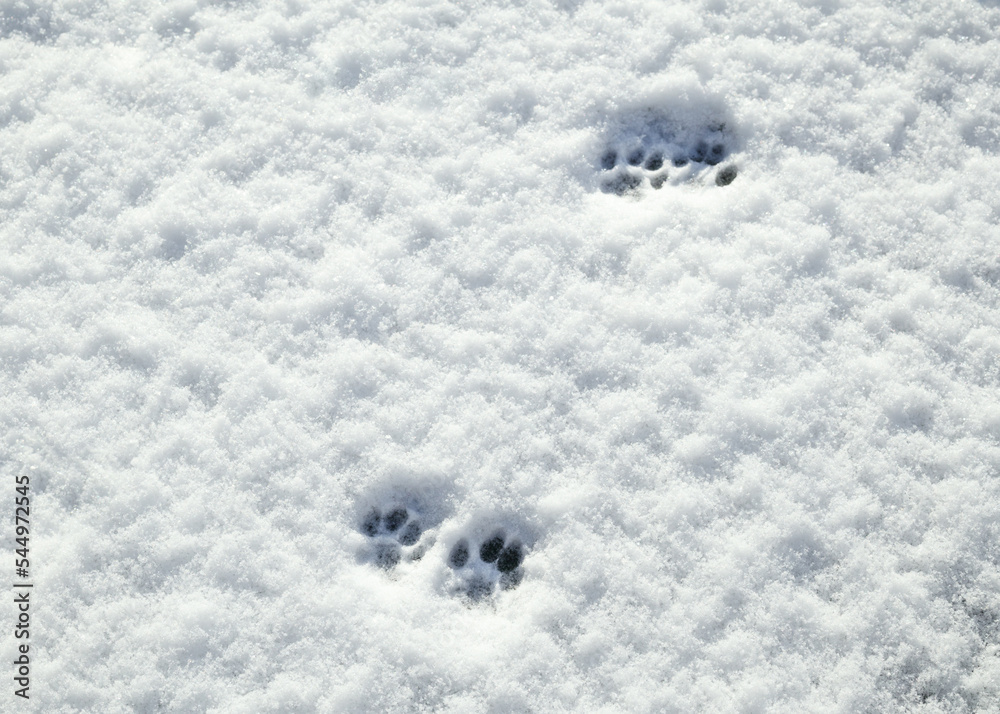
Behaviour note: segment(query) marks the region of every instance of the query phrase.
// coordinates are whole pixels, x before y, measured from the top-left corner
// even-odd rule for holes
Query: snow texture
[[[995,712],[1000,710],[1000,10],[996,0],[604,0],[309,2],[302,0],[0,0],[0,468],[10,504],[15,474],[32,475],[33,697],[18,712]],[[0,657],[11,663],[16,642],[5,623]],[[12,598],[4,596],[0,623],[14,622]]]

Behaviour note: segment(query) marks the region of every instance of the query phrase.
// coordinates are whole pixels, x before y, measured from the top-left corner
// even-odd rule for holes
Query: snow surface
[[[32,474],[33,652],[31,705],[3,694],[5,712],[995,712],[1000,710],[1000,230],[1000,8],[995,0],[928,0],[462,1],[0,0],[0,443],[8,503],[15,473]],[[720,188],[705,171],[656,192],[647,185],[622,197],[599,190],[604,145],[656,114],[693,133],[715,121],[732,133],[736,181]],[[479,543],[498,527],[523,542],[522,582],[477,599],[464,596],[447,555],[463,537]],[[423,557],[379,568],[362,525],[366,512],[402,504],[421,516]],[[6,623],[0,657],[11,662],[16,644]],[[12,597],[4,596],[0,623],[14,622]]]

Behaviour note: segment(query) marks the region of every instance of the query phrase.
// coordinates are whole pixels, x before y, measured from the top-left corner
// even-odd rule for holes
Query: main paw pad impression
[[[448,564],[454,571],[459,580],[457,590],[476,600],[490,595],[498,588],[508,590],[517,586],[523,577],[521,566],[524,559],[524,547],[517,538],[508,538],[503,531],[498,531],[478,545],[465,538],[460,539],[452,548],[448,557]]]

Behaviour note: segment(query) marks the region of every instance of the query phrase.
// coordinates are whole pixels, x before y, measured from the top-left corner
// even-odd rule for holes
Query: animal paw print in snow
[[[454,571],[459,580],[457,591],[463,592],[472,600],[479,600],[492,594],[498,586],[503,590],[508,590],[517,586],[523,578],[522,564],[524,557],[524,547],[517,538],[507,538],[503,531],[497,531],[477,547],[467,539],[462,537],[453,547],[448,558],[448,564]]]
[[[602,173],[601,190],[621,196],[639,189],[647,180],[653,189],[659,189],[668,183],[679,183],[723,162],[730,154],[730,137],[722,124],[694,132],[676,132],[668,126],[654,122],[637,131],[628,132],[608,142],[599,162]],[[729,185],[737,176],[737,168],[730,163],[715,172],[715,183],[719,186]]]
[[[396,506],[384,513],[374,507],[362,521],[361,530],[370,540],[374,565],[387,570],[394,568],[404,556],[411,560],[419,559],[423,553],[417,545],[423,532],[418,516],[403,506]]]

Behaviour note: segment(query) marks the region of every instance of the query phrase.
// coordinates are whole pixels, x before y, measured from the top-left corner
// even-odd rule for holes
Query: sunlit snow
[[[1000,712],[1000,5],[994,0],[453,1],[0,0],[0,457],[7,582],[12,576],[14,475],[31,474],[33,598],[31,702],[12,696],[14,603],[3,585],[0,710],[48,712]]]

